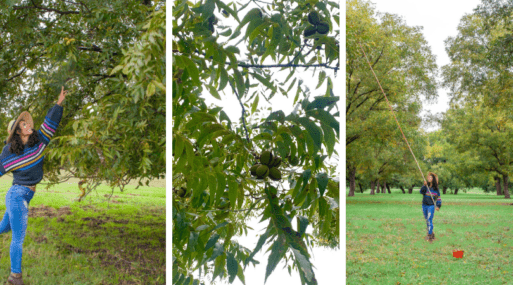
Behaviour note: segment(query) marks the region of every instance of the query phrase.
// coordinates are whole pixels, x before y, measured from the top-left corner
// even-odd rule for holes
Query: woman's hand
[[[435,207],[436,211],[439,211],[440,209],[441,208]]]
[[[424,186],[427,186],[427,181],[424,181]]]
[[[62,102],[63,102],[66,96],[68,91],[63,89],[65,88],[62,85],[62,89],[57,103],[59,106],[62,106]]]

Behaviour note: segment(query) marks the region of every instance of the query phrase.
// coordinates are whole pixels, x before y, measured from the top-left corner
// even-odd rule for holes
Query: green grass
[[[39,185],[33,198],[30,202],[28,227],[23,249],[23,258],[22,267],[25,284],[165,284],[165,209],[165,180],[152,181],[149,186],[136,189],[135,184],[125,186],[124,193],[116,189],[110,200],[111,190],[108,186],[101,186],[80,203],[75,200],[80,193],[77,186],[78,179],[72,179],[46,190],[44,182]],[[0,235],[0,284],[4,284],[10,272],[10,260],[9,249],[11,241],[11,232]],[[12,176],[6,175],[0,179],[0,216],[5,213],[5,195],[12,183]]]
[[[434,230],[437,240],[430,244],[424,240],[426,233],[426,225],[421,209],[422,197],[415,188],[413,194],[404,194],[398,189],[393,189],[391,194],[383,194],[369,195],[369,190],[363,194],[355,193],[355,197],[346,197],[346,270],[347,284],[512,284],[513,276],[513,204],[513,200],[507,200],[492,193],[485,194],[475,189],[466,194],[461,192],[456,195],[442,195],[443,204],[441,210],[436,212],[433,220]],[[464,256],[461,260],[451,256],[454,249],[464,250]]]

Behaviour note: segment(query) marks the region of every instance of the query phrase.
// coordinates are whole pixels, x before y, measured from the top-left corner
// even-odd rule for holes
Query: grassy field
[[[404,194],[398,189],[393,189],[391,194],[383,194],[369,195],[369,191],[362,193],[356,193],[354,197],[346,197],[346,270],[347,284],[509,284],[513,284],[513,200],[507,200],[492,193],[486,194],[476,189],[456,195],[442,195],[443,204],[440,211],[435,212],[433,221],[436,238],[432,245],[425,241],[426,225],[421,209],[422,195],[415,189],[413,194]],[[461,260],[451,256],[454,249],[464,250],[464,256]]]
[[[46,190],[43,180],[39,185],[29,207],[29,217],[27,234],[24,242],[22,267],[25,284],[165,284],[165,256],[166,252],[165,211],[165,180],[152,181],[149,186],[136,189],[136,183],[126,186],[123,193],[116,189],[111,199],[107,201],[112,189],[106,186],[101,186],[80,203],[75,201],[80,193],[77,184],[79,179],[72,179]],[[10,272],[10,260],[9,249],[11,241],[11,233],[0,235],[0,284],[4,284]],[[12,183],[12,174],[0,178],[0,216],[5,213],[5,196]]]

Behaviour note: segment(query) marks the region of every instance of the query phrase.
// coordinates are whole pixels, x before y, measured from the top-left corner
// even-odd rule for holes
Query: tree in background
[[[378,169],[370,180],[374,185],[378,180],[391,181],[393,173],[412,171],[408,164],[412,163],[419,172],[412,157],[406,158],[405,154],[409,152],[381,91],[361,51],[360,44],[364,49],[407,137],[417,157],[422,157],[426,141],[419,129],[421,120],[418,115],[421,109],[420,99],[423,97],[429,101],[437,97],[435,76],[437,72],[435,60],[418,27],[409,27],[396,15],[376,13],[370,3],[366,1],[354,0],[347,3],[347,16],[346,27],[347,35],[346,94],[346,156],[347,174],[350,180],[355,178],[360,166],[368,171],[374,167]],[[349,196],[353,196],[356,183],[350,182]]]
[[[297,269],[303,284],[317,284],[308,248],[316,245],[338,247],[339,237],[338,175],[328,161],[336,152],[334,148],[339,134],[338,109],[335,104],[340,98],[334,94],[332,73],[339,70],[339,30],[338,3],[326,1],[269,1],[268,5],[260,1],[249,1],[241,5],[217,0],[207,0],[195,3],[180,0],[173,2],[173,69],[172,73],[173,93],[171,102],[173,110],[173,247],[172,262],[174,284],[199,284],[208,278],[210,283],[219,278],[233,282],[237,276],[245,284],[244,269],[250,264],[259,264],[253,257],[268,243],[270,254],[266,269],[266,280],[281,260],[285,262],[288,270]],[[269,223],[255,249],[251,250],[231,238],[248,233],[247,220],[252,217],[258,217]],[[238,103],[243,111],[239,121],[232,121],[220,106],[206,106],[206,97],[221,100],[231,100]],[[296,108],[289,115],[279,109],[269,114],[258,109],[275,96],[286,96]],[[296,75],[305,70],[312,70],[318,79],[317,89],[311,92]],[[270,154],[279,160],[273,175],[267,166],[251,170],[255,162],[268,163]],[[275,73],[285,71],[289,74],[285,80],[278,80]],[[308,226],[313,227],[313,234],[305,233]],[[312,93],[319,95],[312,98],[308,96]]]
[[[15,117],[23,110],[28,110],[34,117],[35,121],[41,122],[48,109],[55,103],[55,99],[62,85],[70,91],[66,101],[61,126],[46,155],[45,173],[52,185],[59,182],[58,176],[62,170],[87,182],[87,194],[103,181],[121,189],[132,179],[147,180],[165,177],[165,1],[118,0],[112,1],[34,1],[5,1],[0,4],[0,77],[0,108],[3,123]],[[0,130],[3,137],[8,136],[3,126]]]
[[[501,185],[497,183],[501,176],[505,198],[510,198],[508,186],[513,164],[511,154],[510,144],[512,137],[511,93],[512,89],[510,47],[506,43],[512,38],[511,25],[511,13],[513,5],[510,1],[495,1],[483,0],[474,13],[463,17],[458,28],[459,34],[446,40],[446,44],[451,63],[443,67],[444,85],[450,88],[451,106],[444,120],[445,127],[457,149],[461,152],[470,151],[477,159],[475,167],[485,175],[489,181],[493,177],[496,187]],[[488,181],[480,184],[487,185]],[[470,170],[467,174],[472,175]]]

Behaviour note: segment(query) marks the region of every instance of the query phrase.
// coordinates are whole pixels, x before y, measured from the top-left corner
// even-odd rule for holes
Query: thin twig
[[[250,143],[249,134],[246,126],[245,115],[245,108],[241,100],[241,95],[240,97],[237,91],[234,87],[232,83],[230,81],[230,86],[231,86],[233,91],[234,91],[239,102],[242,108],[242,116],[243,126],[245,130],[246,134],[246,136],[248,143]]]
[[[236,210],[231,210],[223,209],[225,210],[220,209],[212,210],[200,210],[200,212],[217,212],[221,211],[225,212],[223,211],[234,212],[242,212],[252,210],[260,210],[266,208],[264,207],[260,208],[251,208]]]
[[[22,71],[19,73],[15,75],[10,78],[5,80],[6,81],[10,81],[17,77],[21,76],[24,72],[25,72],[26,68],[25,66]]]

